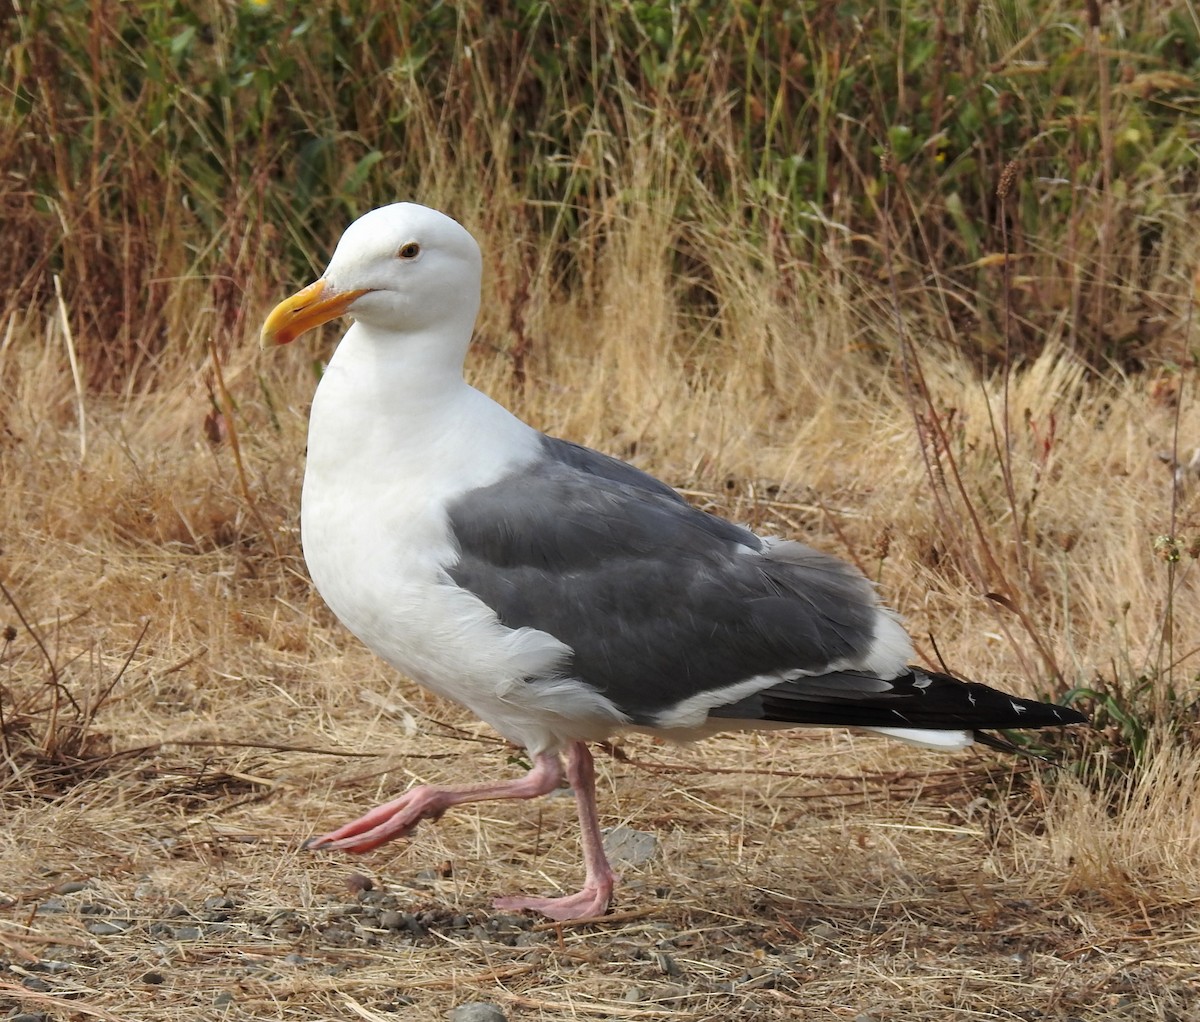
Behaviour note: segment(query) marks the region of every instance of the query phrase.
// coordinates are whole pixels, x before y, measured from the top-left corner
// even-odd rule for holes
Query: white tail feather
[[[860,730],[875,732],[909,743],[929,748],[952,750],[962,749],[974,743],[973,732],[964,730],[938,730],[880,727],[865,727]]]

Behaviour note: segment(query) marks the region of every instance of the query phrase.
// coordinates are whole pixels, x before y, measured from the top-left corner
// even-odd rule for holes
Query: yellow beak
[[[307,331],[344,314],[352,303],[370,289],[338,291],[330,287],[324,279],[318,279],[276,306],[268,316],[261,331],[260,342],[262,348],[288,344]]]

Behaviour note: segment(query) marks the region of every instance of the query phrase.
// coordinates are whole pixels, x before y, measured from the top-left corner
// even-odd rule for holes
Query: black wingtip
[[[972,735],[975,742],[989,748],[1009,754],[1013,754],[1037,761],[1052,766],[1059,766],[1060,764],[1046,756],[1031,751],[1021,747],[1005,739],[981,730],[973,730]]]
[[[1058,723],[1064,726],[1079,724],[1085,724],[1090,725],[1090,720],[1088,716],[1082,712],[1072,707],[1058,705],[1044,704],[1051,707],[1053,711],[1060,719]]]
[[[1007,740],[980,730],[973,730],[972,735],[975,742],[992,749],[1008,753],[1022,754],[1027,751]],[[1043,757],[1034,755],[1034,758],[1043,759]]]

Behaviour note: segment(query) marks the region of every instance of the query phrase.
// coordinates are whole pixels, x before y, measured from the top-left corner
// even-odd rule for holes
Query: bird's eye
[[[419,244],[415,242],[409,242],[400,248],[398,254],[399,258],[407,260],[415,259],[420,253],[421,249]]]

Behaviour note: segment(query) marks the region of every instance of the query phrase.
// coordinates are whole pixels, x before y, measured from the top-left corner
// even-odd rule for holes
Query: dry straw
[[[929,93],[915,94],[888,38],[884,64],[858,59],[874,19],[810,17],[782,76],[758,52],[781,43],[792,7],[761,5],[758,20],[723,21],[725,49],[672,47],[696,72],[670,79],[641,23],[621,50],[624,7],[588,7],[588,33],[559,41],[564,74],[588,51],[607,76],[522,140],[504,115],[548,58],[466,5],[441,94],[430,96],[417,64],[380,66],[359,27],[317,3],[332,29],[282,27],[248,67],[216,59],[237,32],[268,28],[274,5],[212,5],[210,32],[129,45],[117,21],[145,12],[140,43],[171,5],[99,6],[73,36],[51,7],[21,4],[12,62],[11,285],[0,298],[0,1007],[65,1019],[437,1018],[467,1000],[497,1003],[510,1019],[1183,1020],[1200,1016],[1196,558],[1200,488],[1172,472],[1199,443],[1192,275],[1200,264],[1187,130],[1133,135],[1150,103],[1185,110],[1177,77],[1129,57],[1128,29],[1190,40],[1191,14],[1145,5],[1109,12],[1113,36],[1087,29],[1085,47],[1054,48],[1078,12],[1052,3],[1011,24],[1006,10],[937,16]],[[360,861],[301,852],[304,838],[419,780],[453,782],[518,771],[514,753],[464,713],[398,679],[347,635],[313,594],[300,557],[297,518],[307,408],[331,336],[263,357],[254,343],[257,321],[297,281],[281,255],[311,254],[313,273],[366,188],[414,197],[458,215],[480,239],[488,260],[472,380],[543,429],[612,451],[755,529],[802,539],[855,561],[906,617],[924,660],[1030,696],[1086,689],[1099,730],[1038,749],[1065,769],[973,751],[950,759],[837,731],[724,736],[687,749],[631,738],[598,757],[606,824],[657,838],[657,855],[623,869],[620,899],[607,923],[561,929],[497,915],[485,892],[566,889],[579,880],[570,800],[465,808]],[[907,151],[904,124],[878,119],[891,101],[957,132],[968,114],[981,126],[943,163],[945,132]],[[307,196],[304,217],[292,139],[336,138],[340,160]],[[201,139],[201,159],[130,158],[171,133],[149,134],[149,102],[181,137]],[[1017,155],[993,132],[1015,115],[1006,95],[1028,96],[1028,136]],[[356,131],[295,97],[354,95]],[[267,81],[254,107],[197,82]],[[174,59],[156,77],[101,60],[112,53]],[[399,109],[406,145],[361,163]],[[748,166],[744,129],[765,139],[780,166]],[[559,118],[577,142],[568,152],[540,133]],[[814,68],[828,90],[801,96],[792,83]],[[72,155],[92,139],[100,147],[83,174]],[[879,76],[896,64],[898,96],[882,96]],[[254,115],[283,118],[243,136]]]
[[[415,780],[456,781],[519,768],[484,727],[390,675],[331,620],[305,582],[294,529],[310,374],[300,351],[263,363],[247,343],[223,368],[229,398],[213,408],[202,372],[181,369],[173,386],[133,402],[92,402],[88,458],[80,461],[73,377],[62,344],[14,343],[3,352],[5,586],[26,620],[3,648],[5,727],[0,937],[10,954],[3,995],[27,1011],[138,1019],[226,1010],[247,1017],[433,1017],[462,1000],[491,999],[514,1018],[783,1019],[814,1012],[849,1018],[982,1018],[1036,1011],[1116,1019],[1123,997],[1181,1019],[1195,1006],[1196,752],[1161,737],[1137,776],[1099,786],[985,752],[951,759],[831,732],[728,737],[681,749],[633,740],[600,764],[604,822],[656,835],[658,856],[630,868],[612,923],[559,931],[495,917],[484,891],[570,886],[577,862],[568,801],[466,809],[363,861],[300,853],[299,840]],[[935,645],[955,669],[1033,695],[1054,683],[1005,605],[980,592],[975,548],[945,532],[900,373],[855,337],[887,337],[890,311],[855,308],[832,282],[781,292],[748,248],[716,231],[709,236],[725,312],[707,324],[686,313],[665,260],[681,228],[653,206],[629,210],[595,269],[595,295],[585,300],[529,290],[530,380],[514,385],[506,350],[481,345],[470,373],[538,425],[631,457],[725,514],[857,559],[905,614],[929,657]],[[1154,664],[1164,608],[1163,568],[1150,543],[1169,511],[1170,474],[1156,456],[1178,415],[1183,436],[1200,432],[1194,404],[1177,409],[1141,378],[1091,384],[1073,359],[1050,351],[1004,380],[980,378],[950,352],[923,345],[924,413],[941,417],[944,448],[981,520],[981,537],[1069,685]],[[1177,636],[1200,634],[1193,567],[1179,564],[1173,623]],[[1006,391],[1013,412],[1008,449],[1017,523],[988,425]],[[1177,530],[1195,529],[1197,508],[1192,493],[1180,497]],[[489,300],[481,336],[501,336],[504,312]],[[237,427],[251,514],[226,435]]]

